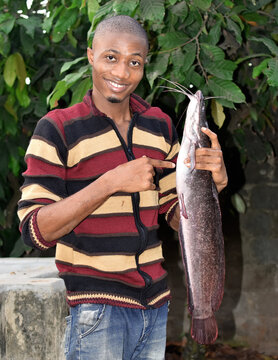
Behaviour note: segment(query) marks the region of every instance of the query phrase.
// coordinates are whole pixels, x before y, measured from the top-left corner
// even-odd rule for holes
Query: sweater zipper
[[[148,289],[152,284],[152,280],[151,276],[142,270],[141,270],[139,262],[139,257],[145,249],[147,245],[148,236],[148,232],[145,226],[141,221],[139,208],[140,196],[139,192],[134,192],[136,193],[131,193],[132,203],[135,221],[136,226],[139,234],[140,246],[135,255],[136,265],[138,273],[141,275],[145,283],[145,286],[141,293],[140,298],[141,303],[147,308],[151,307],[147,305],[147,301],[145,296]],[[131,122],[128,129],[127,140],[128,145],[127,146],[118,129],[111,118],[107,118],[111,124],[117,135],[121,143],[126,155],[128,161],[136,160],[132,150],[132,138],[133,128],[135,124],[135,120],[138,115],[139,114],[135,113],[132,118]]]

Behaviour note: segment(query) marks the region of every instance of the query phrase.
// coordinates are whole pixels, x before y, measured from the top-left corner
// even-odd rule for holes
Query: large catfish
[[[217,191],[210,171],[200,170],[195,170],[195,152],[197,147],[210,147],[209,138],[201,131],[201,127],[208,127],[205,115],[204,99],[201,91],[197,91],[195,95],[186,93],[190,100],[187,111],[183,136],[176,169],[176,183],[180,209],[180,220],[179,237],[183,261],[187,279],[188,307],[192,316],[191,335],[194,340],[201,344],[209,344],[214,342],[218,335],[218,328],[214,314],[218,309],[222,300],[224,289],[224,275],[225,269],[224,246],[221,215]],[[189,169],[184,163],[185,158],[190,158],[191,165]]]

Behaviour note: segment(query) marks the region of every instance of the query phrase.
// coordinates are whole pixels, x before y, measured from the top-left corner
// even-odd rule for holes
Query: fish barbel
[[[210,171],[195,169],[195,152],[197,147],[210,147],[209,137],[201,131],[201,127],[208,127],[205,115],[204,99],[201,90],[193,94],[185,93],[190,99],[186,115],[186,119],[181,146],[177,161],[176,172],[176,184],[180,210],[180,220],[179,237],[182,255],[187,281],[188,308],[192,318],[191,335],[194,340],[201,344],[209,344],[214,342],[218,335],[218,328],[214,313],[218,310],[222,300],[224,289],[225,260],[221,213],[218,198],[218,193]],[[190,157],[191,168],[186,167],[183,161]]]

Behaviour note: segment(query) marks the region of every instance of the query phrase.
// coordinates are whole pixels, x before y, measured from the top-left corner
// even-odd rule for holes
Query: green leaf
[[[267,17],[259,14],[255,12],[249,12],[251,13],[246,13],[242,14],[243,17],[245,21],[253,23],[257,25],[265,25],[267,23],[268,19]]]
[[[88,15],[89,21],[92,22],[93,18],[95,15],[100,6],[97,0],[89,0],[87,1]]]
[[[165,14],[164,1],[165,0],[141,0],[140,3],[140,8],[142,16],[144,19],[153,21],[154,22],[161,22],[163,19]]]
[[[64,36],[70,29],[75,23],[78,17],[79,13],[78,9],[77,8],[69,9],[69,10],[65,8],[62,12],[54,27],[53,32],[52,41],[56,43],[60,42],[62,40]]]
[[[10,114],[5,111],[2,111],[2,115],[1,116],[3,117],[4,127],[5,134],[9,135],[13,135],[13,136],[17,134],[17,124],[16,120],[14,116],[10,116]],[[6,107],[5,108],[6,110]]]
[[[103,18],[112,12],[113,8],[113,0],[109,0],[105,5],[100,6],[100,7],[93,18],[92,25],[92,30],[96,27],[97,23]]]
[[[64,63],[62,67],[61,68],[60,73],[62,73],[66,71],[72,67],[70,66],[72,66],[79,62],[87,59],[87,57],[80,57],[76,59],[75,60]]]
[[[253,68],[252,76],[253,78],[254,79],[260,75],[267,67],[268,63],[270,59],[268,58],[266,59],[265,59],[258,65]]]
[[[18,158],[17,160],[14,156],[10,156],[9,167],[9,168],[16,177],[19,175],[20,167],[20,163],[19,165]]]
[[[183,2],[180,2],[171,7],[171,10],[170,10],[172,14],[180,18],[181,19],[185,19],[187,17],[188,13],[188,7],[186,3],[187,2],[181,1]]]
[[[169,53],[165,53],[157,56],[156,59],[149,64],[146,65],[146,76],[148,80],[151,87],[152,89],[154,81],[158,78],[157,77],[162,75],[167,69],[170,54]]]
[[[5,34],[9,34],[12,30],[14,26],[15,21],[15,17],[8,13],[4,13],[6,14],[0,14],[0,31],[4,32]]]
[[[194,0],[194,5],[201,9],[201,10],[206,11],[210,8],[212,0]]]
[[[269,38],[265,37],[250,37],[249,41],[250,40],[260,42],[261,42],[268,47],[268,48],[273,55],[278,56],[278,46],[276,45],[274,41]]]
[[[6,56],[8,55],[10,51],[11,45],[8,35],[0,32],[0,53],[1,55]]]
[[[7,85],[11,87],[12,87],[15,81],[16,77],[16,58],[15,54],[11,54],[7,59],[5,63],[4,70],[4,79]]]
[[[214,24],[209,32],[208,36],[209,40],[209,43],[212,45],[216,45],[219,41],[221,34],[221,21],[219,21]]]
[[[234,14],[231,16],[231,18],[232,20],[239,24],[241,31],[245,30],[244,29],[244,25],[241,19],[238,15]]]
[[[84,66],[78,70],[78,72],[71,73],[66,75],[62,80],[65,81],[68,86],[71,85],[81,78],[86,71],[88,70],[88,66]]]
[[[64,6],[62,5],[60,6],[54,10],[53,10],[52,14],[48,17],[46,17],[45,16],[44,21],[42,25],[42,29],[47,32],[45,33],[50,33],[52,27],[53,21],[55,18],[55,17],[59,15],[60,13],[64,8]]]
[[[13,116],[13,118],[17,121],[18,118],[17,115],[16,109],[14,108],[15,98],[13,94],[11,92],[8,96],[4,105],[4,107],[9,114]]]
[[[77,40],[73,35],[72,32],[72,28],[71,30],[67,32],[67,36],[69,40],[69,41],[74,48],[78,47],[77,46],[78,41]]]
[[[207,43],[201,43],[201,49],[204,53],[204,58],[208,58],[212,61],[219,61],[224,59],[225,55],[224,51],[218,47],[214,45],[211,45]]]
[[[115,0],[113,3],[113,9],[116,14],[127,15],[131,15],[132,13],[136,8],[139,2],[139,0],[128,0],[130,1],[122,0]]]
[[[24,54],[28,57],[32,57],[34,55],[35,51],[34,45],[36,40],[31,38],[26,32],[24,27],[21,27],[20,30],[20,41],[22,46],[22,50]]]
[[[243,198],[239,193],[234,193],[236,194],[232,195],[231,200],[234,207],[239,213],[244,214],[246,212],[246,208],[247,208],[246,204]]]
[[[91,77],[87,77],[81,81],[75,89],[71,89],[73,90],[73,92],[70,105],[71,106],[82,101],[83,98],[87,92],[92,86],[92,81]]]
[[[208,86],[215,96],[219,97],[223,97],[227,100],[231,101],[235,103],[241,103],[245,101],[245,97],[240,88],[231,81],[217,78],[218,77],[213,77],[208,79]]]
[[[180,77],[184,76],[193,64],[196,57],[196,44],[194,43],[190,43],[186,45],[181,49],[182,48],[180,48],[171,52],[171,62],[173,67],[172,71],[174,76],[178,81]]]
[[[225,118],[225,114],[223,110],[223,106],[217,101],[214,99],[212,99],[211,106],[211,113],[215,124],[220,128],[221,128],[224,122]]]
[[[41,26],[41,22],[39,18],[34,16],[31,16],[27,19],[23,18],[19,18],[17,21],[17,23],[25,28],[27,34],[33,39],[34,39],[35,30],[36,28]]]
[[[233,76],[233,73],[237,66],[235,63],[229,60],[219,60],[221,61],[217,61],[204,63],[205,70],[211,74],[216,76],[219,78],[228,80],[232,80]]]
[[[242,44],[242,39],[241,30],[239,26],[233,21],[229,18],[227,18],[227,28],[235,34],[236,39],[239,44]]]
[[[267,81],[270,86],[278,86],[278,57],[271,59],[268,62],[268,67],[265,71],[264,69],[264,73],[267,77]]]
[[[58,81],[55,87],[48,97],[47,98],[47,103],[49,103],[51,109],[57,106],[57,101],[65,94],[68,89],[67,83],[64,81]]]
[[[23,89],[23,90],[18,86],[17,85],[16,92],[16,96],[21,106],[25,108],[29,106],[31,101],[28,95],[27,87],[25,86]]]
[[[186,35],[179,32],[168,32],[165,34],[160,34],[158,37],[158,43],[162,50],[168,50],[176,48],[184,44],[189,39]]]
[[[17,53],[14,54],[16,63],[16,74],[19,81],[20,86],[20,90],[22,90],[25,86],[25,81],[27,76],[25,64],[24,60],[21,54],[17,52]]]

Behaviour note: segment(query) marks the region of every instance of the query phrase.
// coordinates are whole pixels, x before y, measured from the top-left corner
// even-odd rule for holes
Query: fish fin
[[[188,219],[188,216],[186,211],[186,207],[184,201],[184,197],[183,192],[180,197],[181,209],[180,208],[182,216],[186,219]]]
[[[198,319],[192,318],[191,335],[193,339],[194,340],[198,343],[201,344],[212,344],[217,339],[218,335],[218,329],[216,320],[214,314],[210,317],[205,319]]]
[[[215,216],[215,221],[216,225],[215,228],[216,229],[215,238],[218,239],[217,248],[217,253],[218,251],[217,257],[219,260],[217,264],[218,269],[216,272],[216,276],[214,280],[214,285],[215,283],[213,294],[212,292],[211,304],[213,312],[216,312],[219,308],[221,304],[224,292],[225,272],[225,259],[224,244],[224,240],[222,228],[221,210],[218,197],[218,193],[215,185],[212,180],[212,191],[214,199],[215,207],[215,215],[219,214],[219,216]]]
[[[188,309],[190,314],[192,314],[194,309],[193,300],[190,281],[187,264],[186,257],[186,253],[184,244],[185,242],[182,230],[182,223],[180,220],[179,229],[179,238],[181,250],[182,258],[185,271],[186,280],[187,286],[187,293]]]

